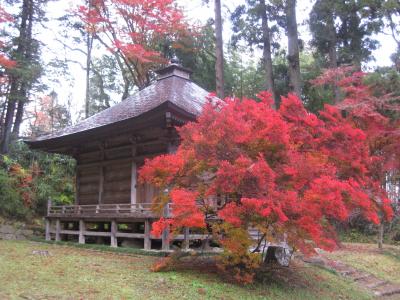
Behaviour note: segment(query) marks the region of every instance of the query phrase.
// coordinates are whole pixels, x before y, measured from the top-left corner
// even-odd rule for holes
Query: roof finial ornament
[[[175,64],[181,66],[181,63],[179,59],[175,54],[174,56],[171,60],[171,64]]]
[[[184,68],[181,64],[179,59],[175,56],[170,60],[170,65],[155,71],[158,76],[157,80],[161,80],[172,76],[176,76],[185,79],[190,80],[190,76],[192,72],[191,70]]]

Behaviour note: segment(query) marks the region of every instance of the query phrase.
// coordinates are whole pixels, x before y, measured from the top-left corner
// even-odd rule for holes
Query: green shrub
[[[22,198],[16,189],[12,178],[9,177],[8,173],[4,170],[0,168],[0,215],[11,218],[16,218],[20,219],[24,218],[29,215],[29,210],[26,206],[25,208]]]
[[[0,215],[6,217],[10,217],[22,219],[30,219],[34,216],[43,216],[46,211],[48,198],[56,204],[68,204],[73,203],[75,194],[74,178],[75,174],[75,160],[69,157],[56,154],[50,154],[38,151],[34,151],[29,149],[26,144],[21,141],[17,141],[11,145],[9,154],[0,158]],[[14,172],[17,167],[18,172]],[[25,206],[24,203],[24,195],[25,197]]]

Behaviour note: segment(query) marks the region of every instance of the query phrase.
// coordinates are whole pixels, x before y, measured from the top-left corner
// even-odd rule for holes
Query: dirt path
[[[339,260],[335,260],[328,258],[321,252],[319,255],[311,257],[301,257],[304,262],[323,267],[331,270],[341,275],[354,281],[360,286],[365,289],[370,291],[373,295],[381,299],[400,299],[400,284],[381,279],[370,273],[363,271],[357,269],[344,263]]]

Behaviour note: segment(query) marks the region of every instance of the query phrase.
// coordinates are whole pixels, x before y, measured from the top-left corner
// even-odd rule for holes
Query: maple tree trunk
[[[275,103],[275,109],[278,105],[275,93],[273,74],[273,70],[271,50],[270,35],[270,31],[268,23],[267,11],[266,7],[265,0],[260,0],[260,9],[262,22],[263,44],[263,58],[264,66],[266,74],[266,89],[272,93]]]
[[[383,248],[383,242],[384,230],[384,226],[383,222],[379,225],[378,240],[378,248],[381,249]]]
[[[286,0],[286,21],[287,25],[288,47],[288,53],[289,75],[289,86],[290,90],[299,96],[301,96],[301,86],[300,65],[299,52],[298,35],[296,13],[296,0]]]
[[[217,96],[222,99],[224,98],[224,65],[223,58],[224,60],[223,49],[222,25],[221,6],[221,0],[215,0],[215,25],[216,47],[216,88]]]

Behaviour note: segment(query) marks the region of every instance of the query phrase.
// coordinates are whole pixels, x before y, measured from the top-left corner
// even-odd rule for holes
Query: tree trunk
[[[268,22],[267,10],[265,0],[260,0],[260,10],[262,23],[263,45],[263,58],[264,66],[266,74],[266,89],[272,93],[274,101],[274,107],[277,108],[279,103],[277,98],[276,98],[274,85],[273,72],[272,58],[271,51],[270,34],[270,30]]]
[[[90,79],[91,61],[91,57],[93,41],[93,37],[91,33],[88,32],[86,38],[87,55],[86,56],[86,83],[85,104],[85,118],[89,118],[90,113],[89,108],[90,110]]]
[[[21,100],[20,98],[17,105],[17,110],[16,112],[15,119],[12,132],[12,137],[13,139],[17,139],[19,137],[20,129],[21,123],[22,125],[24,111],[25,103],[24,98],[23,100],[21,96]]]
[[[6,109],[6,103],[4,102],[1,106],[0,124],[0,141],[3,134],[3,125]]]
[[[7,107],[4,125],[2,130],[3,134],[0,147],[0,152],[4,154],[8,152],[11,138],[11,134],[17,102],[17,101],[21,101],[20,96],[21,78],[18,74],[11,73],[10,78],[11,85],[9,93],[7,97]],[[33,9],[33,5],[32,0],[24,0],[22,6],[21,19],[21,23],[19,27],[19,35],[15,57],[17,58],[17,62],[24,62],[24,58],[26,58],[26,51],[31,52],[31,48],[29,43],[28,38],[31,38],[32,24]],[[29,20],[30,24],[27,24]]]
[[[215,25],[216,47],[216,88],[217,96],[222,99],[224,98],[224,63],[223,46],[222,27],[221,4],[221,0],[215,0]]]
[[[11,136],[11,133],[14,117],[16,107],[16,103],[17,91],[18,93],[16,78],[10,78],[13,82],[10,91],[10,93],[7,98],[7,106],[4,124],[3,125],[3,134],[1,144],[1,148],[0,150],[2,154],[8,153],[9,149],[9,145]]]
[[[329,36],[329,43],[328,41],[329,49],[329,67],[332,68],[337,68],[338,66],[337,53],[336,48],[337,42],[336,29],[334,23],[333,15],[331,13],[328,17],[327,22],[327,28]]]
[[[337,68],[338,66],[337,49],[336,51],[337,41],[337,36],[336,29],[334,23],[334,16],[332,11],[327,17],[327,29],[329,37],[328,48],[329,46],[329,54],[328,52],[329,60],[329,68]],[[334,105],[338,104],[341,100],[340,92],[339,88],[336,84],[331,88],[333,88],[334,94]]]
[[[301,95],[301,84],[300,67],[299,50],[298,35],[296,13],[296,0],[286,0],[286,19],[288,42],[288,47],[289,83],[289,87],[292,92],[296,94],[300,97]]]
[[[382,220],[380,225],[379,225],[378,242],[378,248],[381,249],[383,248],[383,243],[384,229],[384,225]]]
[[[17,105],[17,109],[13,126],[12,133],[12,139],[16,139],[19,137],[20,129],[23,119],[25,104],[28,102],[29,90],[32,86],[30,79],[24,79],[20,84],[19,93],[19,97]],[[26,32],[26,38],[25,42],[26,44],[25,48],[24,63],[29,66],[32,63],[33,49],[32,50],[33,44],[32,30],[33,28],[33,12],[34,14],[33,0],[30,0],[28,8],[28,22]]]

